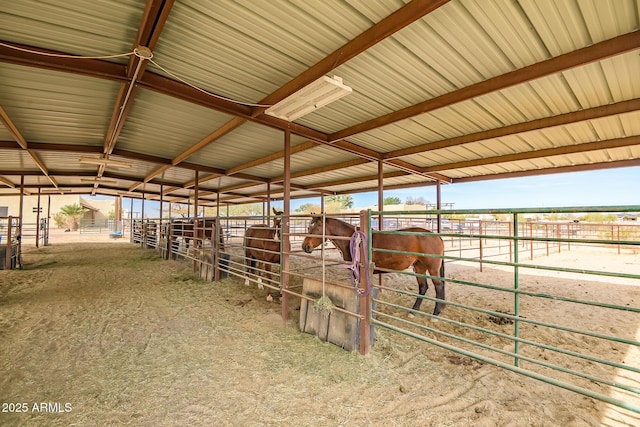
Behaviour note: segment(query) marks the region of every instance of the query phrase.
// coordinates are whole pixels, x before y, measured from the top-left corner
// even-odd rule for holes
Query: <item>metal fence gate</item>
[[[572,214],[576,212],[639,212],[640,206],[556,209],[438,211],[416,212],[369,212],[365,221],[376,226],[378,218],[416,225],[436,215],[509,215],[510,221],[461,222],[438,233],[445,243],[446,284],[452,290],[446,300],[447,307],[435,322],[428,307],[436,302],[435,296],[418,296],[416,282],[406,286],[377,285],[383,292],[374,301],[371,320],[372,324],[478,360],[639,413],[640,409],[640,300],[627,298],[628,293],[640,291],[640,224],[560,222],[528,222],[522,218],[524,214]],[[410,310],[413,298],[424,298],[423,310]],[[395,234],[394,230],[378,231],[369,226],[368,235],[376,233]],[[404,271],[395,273],[414,278],[416,273]],[[370,257],[377,249],[368,246]]]

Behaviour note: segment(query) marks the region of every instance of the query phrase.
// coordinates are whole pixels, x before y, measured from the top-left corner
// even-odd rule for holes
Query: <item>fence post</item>
[[[520,316],[519,297],[519,252],[517,249],[514,254],[514,316],[516,316],[514,323],[514,337],[519,338],[519,321],[516,317]],[[514,341],[514,352],[516,355],[514,360],[514,364],[517,368],[520,364],[519,351],[520,340],[516,339]],[[513,214],[514,235],[513,237],[517,239],[519,237],[518,230],[518,213]]]
[[[167,248],[167,258],[168,260],[175,259],[173,255],[173,242],[174,226],[174,222],[173,218],[170,218],[169,221],[168,227]]]
[[[220,253],[222,250],[221,240],[222,236],[220,223],[219,219],[219,215],[220,214],[216,213],[216,219],[212,225],[211,238],[212,242],[211,245],[212,251],[211,255],[212,265],[212,279],[216,282],[220,280]]]
[[[285,217],[283,212],[282,216],[281,225],[280,253],[281,257],[280,275],[281,279],[281,314],[283,321],[287,321],[289,317],[289,295],[288,291],[289,283],[290,260],[289,253],[291,249],[290,236],[290,216]]]
[[[361,317],[360,326],[360,355],[367,355],[370,353],[371,341],[371,304],[372,292],[368,292],[366,296],[360,296],[360,313]],[[363,210],[360,213],[360,230],[365,233],[367,240],[367,245],[361,245],[361,259],[366,260],[371,260],[371,252],[369,249],[372,245],[372,236],[370,231],[368,212]],[[367,276],[367,271],[366,266],[361,263],[360,268],[360,273],[361,283],[363,277],[371,290],[371,277]]]
[[[201,269],[201,261],[199,261],[201,257],[200,253],[201,244],[200,246],[199,237],[200,228],[199,225],[200,221],[197,216],[197,205],[194,209],[194,215],[192,225],[192,238],[191,243],[193,256],[193,271],[194,273],[198,272],[199,273]],[[187,244],[187,257],[189,254],[189,248]]]
[[[549,235],[549,231],[548,224],[545,223],[545,230],[546,248],[546,254],[548,257],[550,253],[549,250],[549,239],[548,241]]]

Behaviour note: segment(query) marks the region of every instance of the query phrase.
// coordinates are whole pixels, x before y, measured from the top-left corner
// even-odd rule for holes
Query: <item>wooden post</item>
[[[214,231],[215,238],[215,243],[212,243],[212,247],[214,252],[212,255],[212,258],[214,262],[213,277],[214,281],[219,281],[221,276],[220,271],[220,267],[221,253],[223,250],[224,236],[222,233],[222,228],[220,220],[220,195],[219,190],[216,194],[216,207],[215,228],[215,233]]]
[[[25,191],[24,186],[24,175],[21,175],[20,194],[19,211],[18,236],[20,237],[18,241],[18,253],[21,253],[21,246],[23,238],[23,234],[24,212],[24,195]],[[11,242],[9,239],[9,246]]]
[[[290,261],[289,257],[290,247],[290,205],[291,179],[291,136],[290,129],[286,128],[284,134],[284,175],[283,188],[284,200],[283,213],[284,217],[281,226],[281,242],[282,246],[281,269],[281,283],[282,287],[281,304],[281,314],[284,321],[288,320],[289,312],[289,295],[288,293]]]
[[[367,296],[360,296],[360,314],[362,317],[360,323],[360,353],[367,356],[370,352],[371,344],[371,304],[372,294],[370,291]],[[360,230],[364,232],[367,238],[367,242],[371,242],[372,240],[368,233],[369,227],[367,211],[360,211]],[[360,268],[360,281],[365,280],[371,287],[371,277],[367,277],[366,272],[366,266],[361,263]],[[361,247],[361,259],[363,260],[368,259],[368,245],[363,244]]]
[[[219,263],[221,246],[220,248],[220,240],[221,236],[220,229],[219,217],[217,214],[215,221],[212,225],[211,238],[211,254],[210,258],[212,262],[212,281],[219,281],[220,279]],[[206,225],[206,219],[205,221],[205,227]]]
[[[199,194],[199,171],[196,169],[194,172],[194,207],[193,230],[193,237],[192,241],[193,251],[193,271],[194,273],[198,271],[198,266],[201,270],[201,264],[199,267],[199,263],[201,263],[201,256],[199,255],[199,251],[201,244],[198,239],[199,239],[200,233],[199,235],[197,216],[198,218]],[[187,255],[188,253],[188,248],[187,249]]]
[[[550,253],[549,250],[549,231],[548,224],[545,224],[545,230],[546,248],[546,254],[548,257]]]
[[[160,223],[162,223],[163,215],[163,206],[164,202],[163,197],[163,184],[161,184],[160,187],[160,194],[159,209],[159,213]]]
[[[167,234],[166,243],[167,241],[166,248],[167,248],[166,253],[165,259],[169,259],[167,260],[173,259],[172,251],[173,245],[172,239],[173,237],[173,229],[174,225],[173,222],[173,218],[169,218],[169,221],[167,225]]]

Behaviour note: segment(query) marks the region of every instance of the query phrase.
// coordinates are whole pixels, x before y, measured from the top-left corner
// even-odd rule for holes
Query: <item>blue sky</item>
[[[615,169],[536,176],[523,178],[501,179],[487,181],[446,185],[441,186],[443,203],[454,203],[453,209],[529,208],[636,205],[640,205],[640,167]],[[436,200],[435,186],[408,189],[384,191],[384,197],[399,197],[403,203],[408,198],[416,199],[421,198],[434,204]],[[377,205],[377,194],[372,192],[352,194],[355,208],[364,208]],[[304,203],[320,204],[320,197],[316,198],[291,200],[292,211]],[[158,216],[157,203],[146,202],[145,213],[149,217]],[[134,204],[134,211],[140,211],[140,201],[136,200]],[[123,208],[129,210],[130,204],[128,198],[123,204]],[[282,202],[274,202],[273,206],[282,207]]]
[[[464,209],[550,207],[633,205],[640,205],[640,167],[545,175],[522,178],[501,179],[481,182],[463,183],[441,186],[442,196],[442,203],[455,203],[453,208]],[[436,197],[435,188],[426,187],[422,189],[424,193],[417,189],[402,190],[385,192],[385,197],[396,196],[403,201],[408,197],[421,197],[435,203]]]
[[[454,203],[453,209],[472,209],[554,207],[640,205],[640,167],[545,175],[522,178],[500,179],[487,181],[446,185],[441,186],[441,203]],[[421,198],[432,203],[436,203],[436,190],[434,186],[409,189],[384,191],[384,197],[399,197],[403,203],[408,198]],[[369,207],[377,204],[377,192],[353,194],[354,207]],[[292,210],[296,209],[300,204],[310,202],[319,203],[319,198],[313,199],[292,201]]]

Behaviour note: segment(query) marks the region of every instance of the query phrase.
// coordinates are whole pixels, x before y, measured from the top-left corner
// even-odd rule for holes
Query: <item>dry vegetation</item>
[[[348,352],[299,331],[295,307],[288,322],[281,321],[279,305],[264,301],[264,291],[244,286],[238,277],[211,284],[196,279],[184,263],[161,260],[155,253],[124,242],[58,244],[24,253],[25,270],[0,271],[0,389],[3,403],[28,403],[29,413],[0,413],[0,425],[227,425],[274,426],[278,425],[521,426],[580,426],[615,425],[602,404],[586,397],[494,368],[383,330],[377,330],[376,343],[369,358]],[[33,412],[34,402],[70,403],[71,412],[53,413]]]

